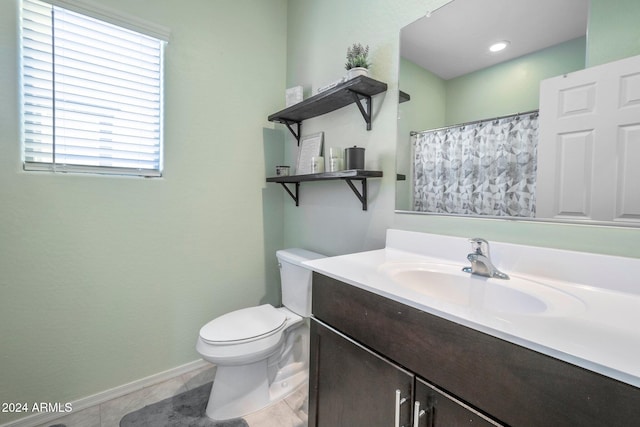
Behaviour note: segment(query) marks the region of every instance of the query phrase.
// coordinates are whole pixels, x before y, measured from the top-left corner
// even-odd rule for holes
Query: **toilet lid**
[[[204,340],[211,343],[219,343],[243,341],[274,333],[283,328],[286,321],[286,315],[269,304],[247,308],[234,311],[223,315],[211,321],[201,328],[200,333],[200,337]]]

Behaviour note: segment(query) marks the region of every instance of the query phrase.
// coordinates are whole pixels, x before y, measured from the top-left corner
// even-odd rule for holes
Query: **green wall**
[[[640,54],[640,0],[591,0],[591,6],[588,26],[589,30],[587,35],[588,39],[587,66],[593,66],[602,64],[612,61]]]
[[[411,177],[411,156],[410,131],[439,128],[445,125],[445,110],[447,93],[446,88],[446,82],[441,78],[410,61],[400,58],[399,80],[401,89],[412,97],[409,101],[398,104],[398,131],[396,152],[398,173]],[[411,209],[411,178],[398,182],[396,189],[396,205],[406,210]]]
[[[399,125],[406,126],[410,130],[420,130],[440,127],[446,125],[446,107],[448,100],[447,82],[429,71],[408,60],[400,58],[399,83],[400,88],[411,96],[410,101],[399,104],[400,117]]]
[[[17,0],[2,0],[0,4],[0,231],[0,402],[70,402],[201,358],[194,349],[199,328],[209,320],[231,310],[264,302],[279,303],[279,281],[275,250],[283,246],[283,191],[265,184],[264,177],[282,162],[284,134],[265,118],[280,106],[284,97],[286,66],[286,0],[136,0],[103,0],[103,5],[170,28],[171,38],[166,50],[165,173],[162,179],[146,179],[23,172],[20,165],[17,57]],[[0,425],[18,416],[0,413]]]
[[[377,0],[368,2],[329,0],[288,0],[288,35],[287,84],[291,86],[299,84],[318,87],[343,76],[342,64],[347,46],[355,42],[371,45],[373,77],[386,82],[389,87],[385,95],[375,97],[373,129],[367,133],[356,109],[349,107],[305,122],[305,132],[325,131],[326,145],[347,147],[355,144],[366,148],[366,167],[383,171],[384,178],[370,181],[369,211],[363,212],[348,188],[342,183],[315,183],[303,186],[300,208],[285,200],[285,245],[302,246],[330,254],[339,254],[383,247],[386,229],[391,227],[410,230],[466,237],[481,236],[493,240],[626,256],[640,257],[640,248],[636,243],[640,236],[640,229],[576,225],[394,213],[396,188],[395,169],[398,105],[398,85],[399,31],[401,27],[423,16],[435,1],[410,1]],[[609,16],[608,21],[611,28],[628,21],[626,17]],[[287,159],[293,162],[296,145],[289,140]],[[615,44],[614,31],[610,29],[608,44]],[[590,33],[589,38],[608,37],[603,29],[600,35]],[[627,12],[614,7],[612,12],[623,15]],[[630,32],[637,31],[633,22]],[[327,31],[327,24],[331,22],[331,30]]]
[[[210,319],[232,309],[279,300],[278,275],[273,252],[282,246],[299,246],[332,255],[383,247],[386,229],[391,227],[467,237],[478,235],[494,240],[640,257],[640,230],[633,229],[401,214],[394,212],[398,98],[399,28],[422,16],[437,0],[189,0],[104,0],[102,4],[171,28],[172,34],[167,51],[166,95],[165,176],[161,179],[139,179],[22,172],[19,161],[17,46],[17,0],[0,1],[0,271],[0,401],[61,402],[76,400],[200,358],[193,349],[199,328]],[[304,122],[303,134],[325,131],[325,146],[365,146],[367,168],[382,170],[385,177],[369,182],[369,210],[364,212],[350,189],[343,182],[303,183],[298,209],[278,185],[264,183],[276,164],[295,163],[296,146],[288,132],[265,121],[268,115],[284,107],[284,88],[302,84],[309,92],[343,77],[346,47],[355,42],[371,45],[372,76],[389,84],[387,93],[374,97],[373,129],[367,132],[358,110],[353,106]],[[589,44],[606,39],[604,51],[617,45],[620,23],[625,23],[624,35],[637,34],[636,20],[625,15],[638,2],[625,0],[625,8],[607,7],[608,0],[592,0],[610,14],[589,33]],[[10,415],[0,414],[0,424],[14,418]]]
[[[406,59],[401,59],[399,74],[400,87],[411,95],[411,102],[400,104],[400,126],[410,123],[410,130],[423,130],[537,109],[539,104],[539,81],[585,68],[586,38],[581,37],[502,63],[455,78],[446,81]]]
[[[399,104],[398,121],[398,142],[396,152],[398,173],[411,176],[411,155],[410,132],[423,130],[538,109],[539,101],[539,82],[544,79],[585,68],[586,37],[581,37],[506,62],[445,81],[431,72],[404,58],[400,58],[399,83],[402,90],[410,94],[411,101]],[[396,209],[411,210],[411,179],[397,182],[396,191]]]
[[[585,38],[581,37],[481,70],[446,81],[447,96],[446,109],[446,126],[480,119],[494,117],[538,109],[539,101],[539,81],[585,68]]]

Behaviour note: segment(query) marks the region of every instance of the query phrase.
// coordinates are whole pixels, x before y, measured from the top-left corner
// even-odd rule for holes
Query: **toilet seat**
[[[200,331],[200,338],[205,342],[212,345],[225,345],[240,344],[257,340],[268,337],[281,331],[286,325],[287,317],[282,311],[278,310],[269,304],[265,304],[260,306],[241,309],[225,314],[211,321],[202,327]]]

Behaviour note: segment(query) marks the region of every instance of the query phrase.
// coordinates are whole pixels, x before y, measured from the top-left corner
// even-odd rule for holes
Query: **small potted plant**
[[[368,61],[369,46],[363,47],[360,43],[354,44],[348,48],[347,51],[345,67],[348,72],[347,79],[349,80],[361,75],[368,75],[369,70],[368,69],[371,64]]]

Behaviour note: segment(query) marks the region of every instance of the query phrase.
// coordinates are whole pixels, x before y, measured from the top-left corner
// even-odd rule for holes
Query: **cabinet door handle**
[[[401,395],[401,390],[397,389],[395,392],[395,418],[394,427],[401,427],[400,424],[400,411],[401,405],[407,401],[407,398],[402,398]]]
[[[417,401],[414,404],[414,418],[413,427],[419,427],[420,419],[420,417],[424,416],[426,413],[426,411],[420,409],[420,403],[421,402]]]

